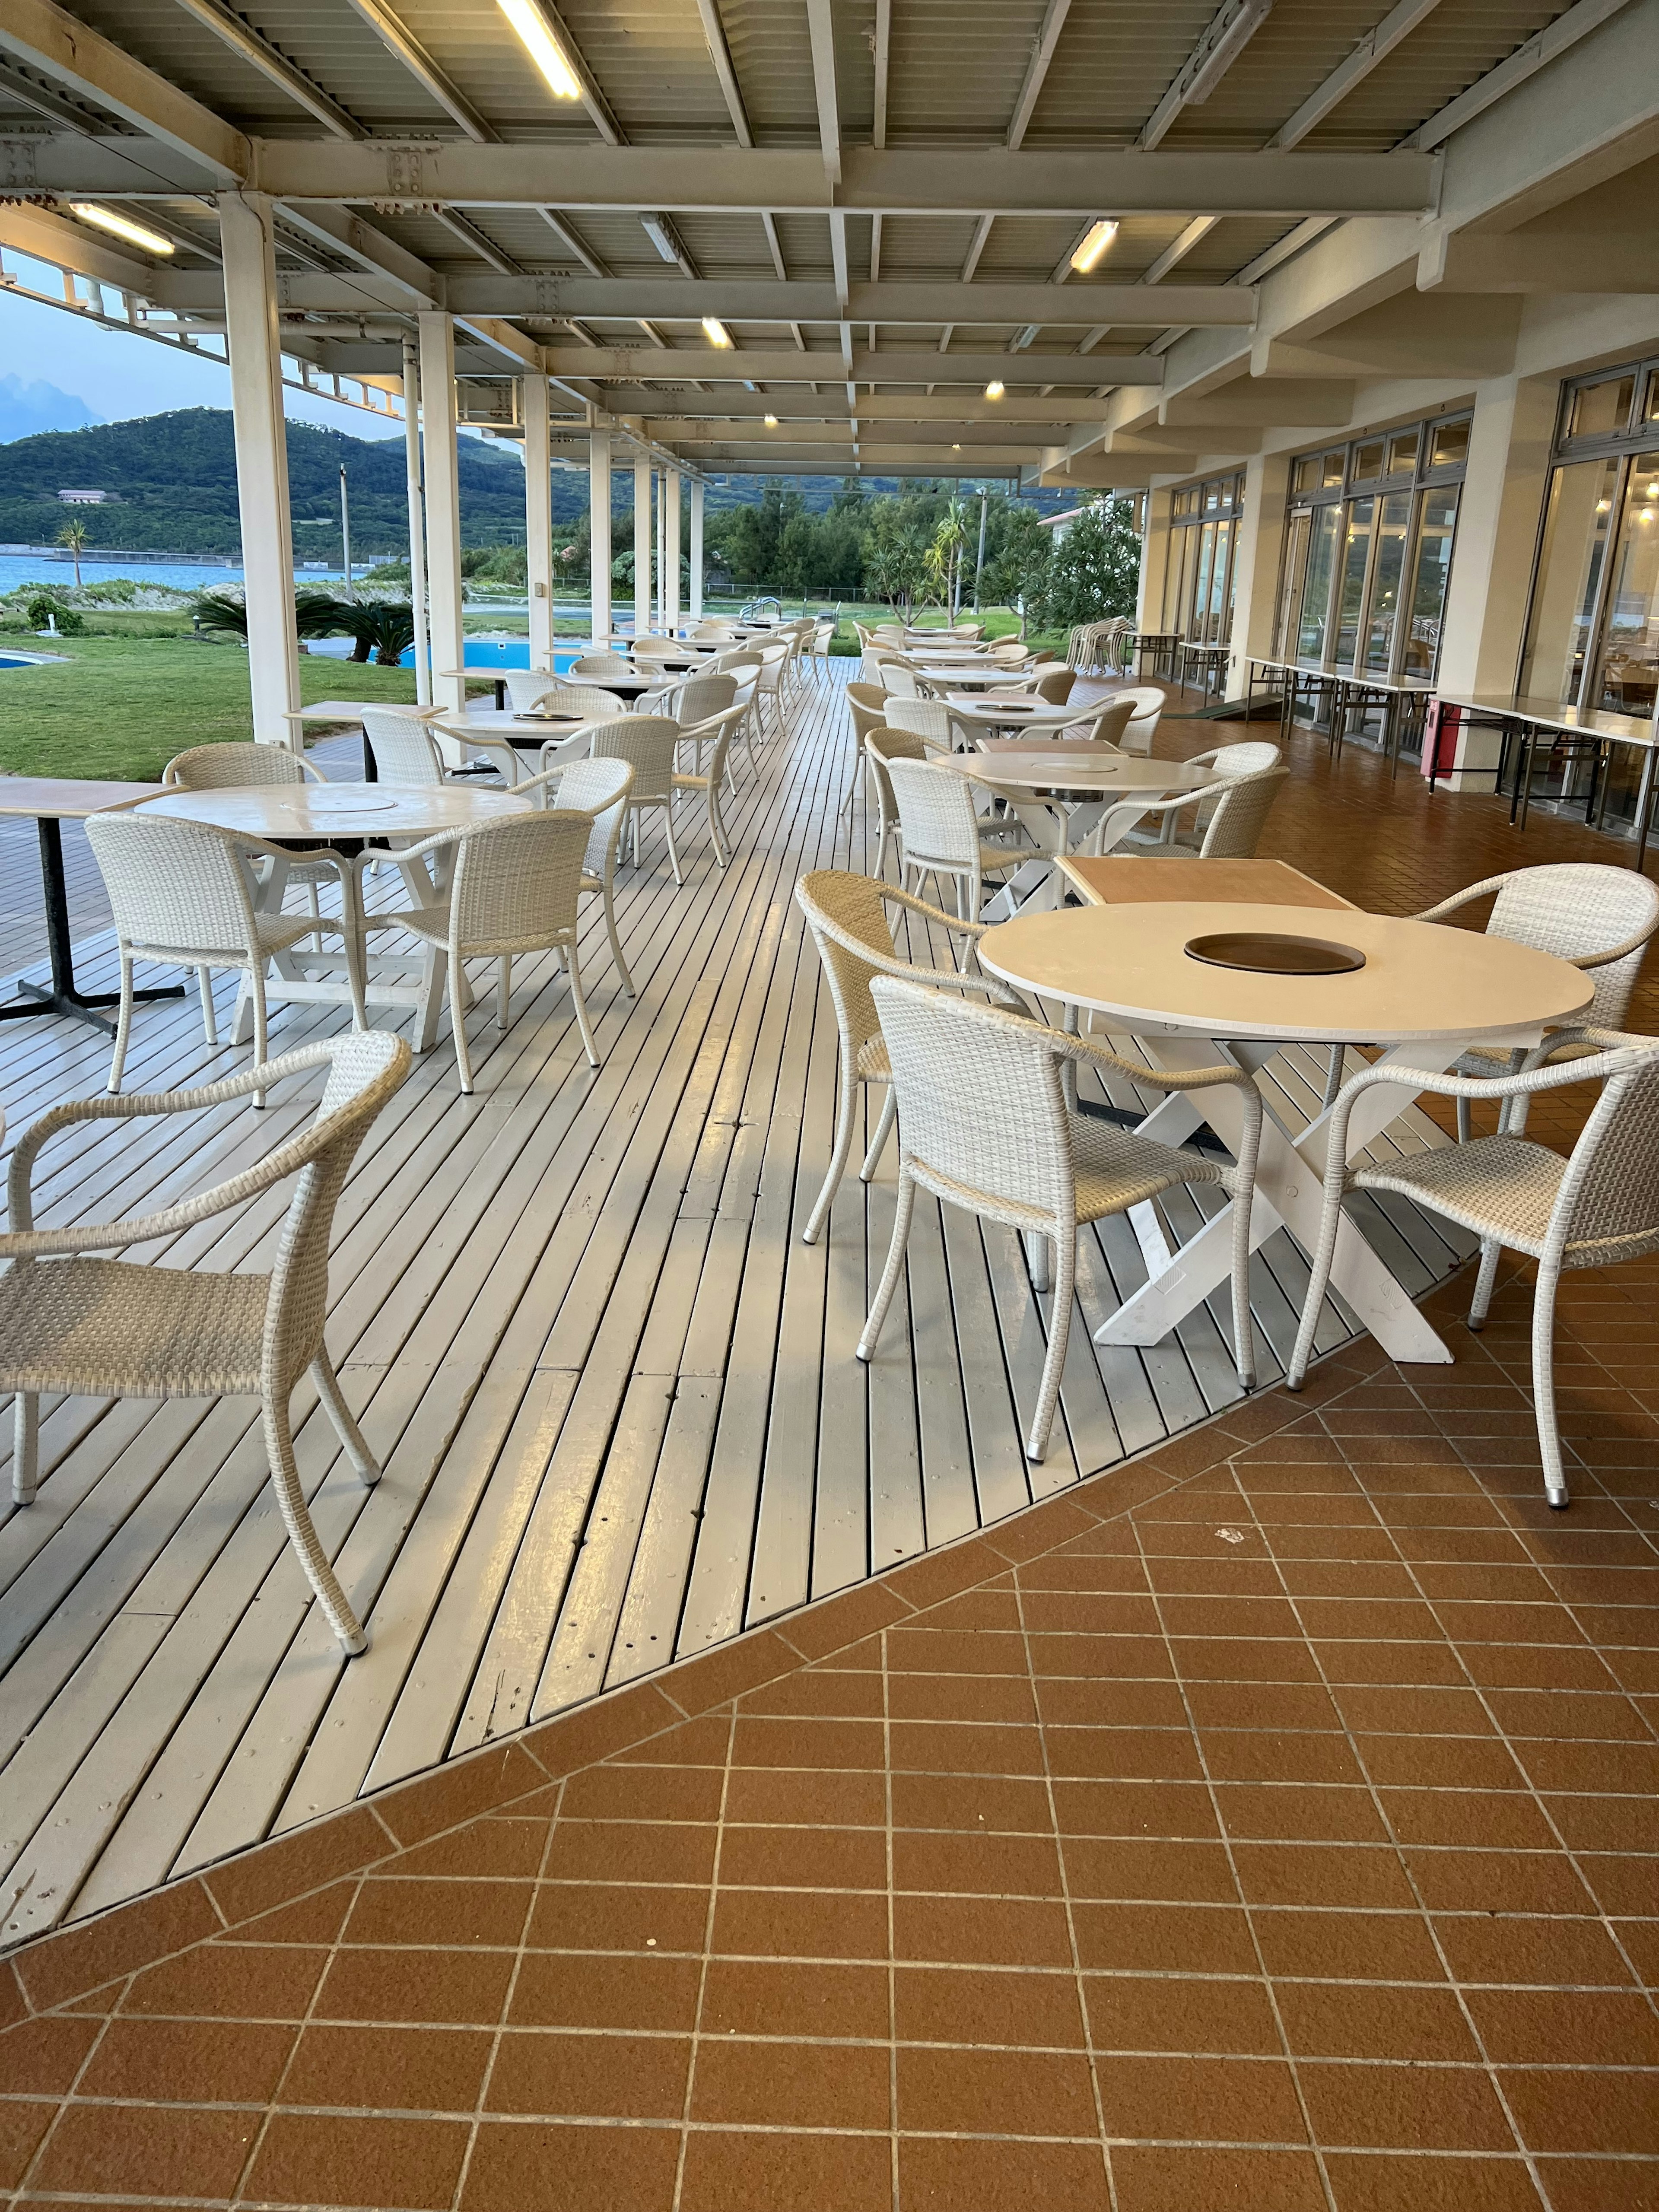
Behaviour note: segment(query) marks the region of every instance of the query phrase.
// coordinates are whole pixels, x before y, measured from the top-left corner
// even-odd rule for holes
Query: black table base
[[[103,1009],[119,1006],[119,994],[82,994],[76,981],[59,822],[56,817],[40,817],[38,823],[52,984],[50,990],[25,981],[18,984],[21,997],[0,1007],[0,1021],[46,1014],[80,1019],[112,1036],[117,1024]],[[178,986],[134,992],[135,1002],[183,998],[185,987]]]

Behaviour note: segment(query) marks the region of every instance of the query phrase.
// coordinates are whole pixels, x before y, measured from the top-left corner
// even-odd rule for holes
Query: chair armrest
[[[0,1257],[18,1257],[102,1249],[143,1241],[211,1217],[295,1171],[316,1151],[316,1127],[270,1154],[246,1173],[170,1210],[114,1224],[88,1224],[58,1231],[33,1231],[31,1175],[35,1158],[52,1137],[76,1123],[102,1119],[124,1119],[205,1109],[271,1087],[288,1075],[331,1063],[327,1047],[313,1045],[209,1086],[155,1094],[104,1095],[63,1103],[27,1129],[14,1152],[8,1175],[8,1201],[14,1232],[0,1238]]]
[[[1420,921],[1432,921],[1499,890],[1510,879],[1508,872],[1487,878],[1458,891],[1429,908],[1407,917]]]
[[[1136,1082],[1169,1091],[1196,1090],[1227,1085],[1254,1091],[1257,1088],[1250,1073],[1228,1063],[1191,1071],[1168,1071],[1152,1069],[1126,1060],[1091,1039],[1056,1030],[1051,1032],[1056,1056],[1118,1072]]]

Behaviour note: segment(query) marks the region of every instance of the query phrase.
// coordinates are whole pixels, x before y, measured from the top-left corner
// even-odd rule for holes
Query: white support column
[[[678,632],[680,617],[681,475],[676,469],[665,471],[664,486],[665,493],[664,528],[665,544],[664,568],[665,628],[671,636]]]
[[[648,458],[641,455],[635,459],[634,472],[634,541],[635,560],[634,597],[635,636],[644,636],[651,628],[653,531],[652,518],[652,468]]]
[[[1231,699],[1246,695],[1251,655],[1269,655],[1273,648],[1273,629],[1288,500],[1289,456],[1271,454],[1254,456],[1246,462],[1243,512],[1235,526],[1233,619],[1231,635],[1234,653],[1226,678],[1225,696]]]
[[[655,590],[653,620],[653,627],[659,629],[665,625],[667,602],[665,522],[667,502],[667,471],[659,471],[656,474],[656,503],[654,519],[656,552]]]
[[[701,621],[703,613],[704,572],[704,482],[701,476],[692,477],[690,494],[690,553],[689,611],[692,621]]]
[[[593,428],[590,433],[590,569],[591,633],[596,645],[602,647],[611,634],[612,624],[611,594],[612,533],[611,526],[611,437],[609,429]]]
[[[550,674],[552,667],[553,618],[550,423],[548,386],[544,375],[529,374],[520,380],[526,476],[526,561],[530,665],[535,671]]]
[[[464,647],[462,611],[453,325],[447,313],[422,313],[418,316],[424,433],[426,505],[434,700],[456,710],[465,706],[465,683],[460,678],[441,679],[435,671],[462,667]]]
[[[1165,489],[1148,492],[1136,613],[1137,628],[1160,631],[1164,626],[1163,605],[1171,532],[1171,493]]]
[[[414,631],[413,645],[417,704],[431,704],[431,659],[427,609],[427,586],[420,420],[420,386],[417,346],[411,337],[403,341],[403,380],[405,422],[406,494],[408,507],[411,581],[410,598]]]
[[[285,718],[300,706],[291,531],[270,200],[263,195],[226,192],[218,201],[225,272],[225,299],[247,622],[247,638],[253,733],[256,741],[302,749],[301,726]]]

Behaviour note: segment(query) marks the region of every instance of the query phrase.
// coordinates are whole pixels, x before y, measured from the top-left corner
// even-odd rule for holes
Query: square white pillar
[[[247,641],[254,739],[301,750],[301,726],[285,718],[300,706],[291,530],[270,199],[264,195],[227,192],[218,197],[247,623]]]
[[[703,614],[704,574],[704,483],[702,477],[693,477],[690,489],[690,550],[689,609],[692,621],[701,620]]]
[[[535,671],[551,673],[553,622],[550,422],[548,386],[544,376],[532,374],[520,380],[526,478],[526,563],[530,665]]]
[[[406,337],[403,343],[403,389],[405,428],[406,491],[410,537],[410,599],[414,630],[413,646],[417,704],[431,704],[431,661],[427,612],[427,585],[421,440],[418,349],[414,340]]]
[[[1243,512],[1235,525],[1233,617],[1230,637],[1233,651],[1224,686],[1227,698],[1241,697],[1246,693],[1251,655],[1271,655],[1288,503],[1289,455],[1273,454],[1251,457],[1245,465]]]
[[[1171,493],[1165,489],[1148,492],[1135,621],[1139,630],[1161,630],[1165,627],[1163,605],[1171,533]]]
[[[681,476],[678,469],[665,471],[664,532],[665,544],[663,572],[665,628],[672,636],[678,631],[680,617]]]
[[[595,644],[603,647],[612,629],[611,585],[612,539],[611,439],[610,430],[595,428],[590,432],[590,580],[591,633]]]
[[[425,459],[426,514],[434,701],[456,710],[465,707],[465,682],[459,678],[444,680],[437,672],[462,668],[464,647],[461,579],[453,324],[447,313],[422,313],[418,316]]]
[[[635,636],[644,636],[650,630],[652,614],[652,558],[653,555],[652,468],[648,458],[636,458],[634,471],[634,548],[635,555],[634,605]]]

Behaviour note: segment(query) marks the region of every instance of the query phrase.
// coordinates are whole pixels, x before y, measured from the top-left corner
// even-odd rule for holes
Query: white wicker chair
[[[601,896],[608,938],[617,969],[629,997],[638,995],[621,946],[615,915],[614,884],[617,859],[628,816],[628,799],[634,773],[625,760],[574,758],[550,768],[519,788],[521,795],[533,795],[536,804],[590,814],[592,823],[582,863],[581,891]]]
[[[388,708],[364,707],[362,711],[362,724],[373,750],[378,780],[390,784],[416,785],[440,784],[447,781],[448,770],[434,733],[422,719]]]
[[[914,872],[917,890],[931,873],[937,882],[947,877],[955,883],[959,915],[965,921],[979,921],[986,875],[1004,876],[1034,857],[1037,848],[1028,841],[1017,845],[1008,841],[1022,834],[1014,827],[995,840],[985,838],[969,783],[956,769],[944,764],[899,757],[874,737],[866,744],[867,754],[886,772],[896,805],[902,856],[901,881]]]
[[[878,843],[873,874],[883,877],[889,839],[902,851],[897,801],[887,770],[887,762],[895,759],[925,761],[935,757],[935,750],[925,738],[899,725],[888,725],[884,720],[871,722],[861,739],[861,750],[869,781],[875,792],[878,813]],[[844,811],[850,810],[854,793],[850,790]]]
[[[1534,1397],[1547,1500],[1558,1510],[1569,1503],[1554,1401],[1553,1364],[1553,1313],[1562,1269],[1603,1266],[1659,1249],[1659,1041],[1595,1029],[1571,1029],[1546,1041],[1514,1073],[1481,1079],[1401,1068],[1397,1063],[1364,1068],[1342,1087],[1330,1117],[1322,1227],[1286,1387],[1302,1389],[1329,1274],[1343,1196],[1350,1190],[1382,1190],[1403,1195],[1472,1231],[1481,1239],[1481,1258],[1468,1319],[1472,1331],[1485,1325],[1501,1249],[1507,1246],[1538,1260],[1532,1334]],[[1461,1101],[1502,1101],[1498,1134],[1391,1161],[1386,1166],[1346,1169],[1346,1133],[1352,1105],[1364,1090],[1378,1082],[1398,1084]],[[1521,1133],[1529,1098],[1544,1090],[1598,1080],[1604,1087],[1569,1158],[1529,1140]]]
[[[164,788],[202,789],[297,785],[303,782],[321,783],[325,781],[310,762],[283,744],[228,741],[197,746],[174,757],[163,769],[162,782]],[[287,881],[307,890],[311,914],[319,922],[318,941],[320,945],[319,885],[340,880],[340,870],[330,860],[295,862],[288,867]]]
[[[704,799],[710,837],[719,866],[724,870],[732,858],[720,810],[720,795],[726,779],[727,749],[745,719],[745,708],[735,704],[681,732],[685,741],[695,744],[698,769],[689,772],[674,771],[672,783],[675,794],[701,793]],[[704,744],[712,747],[706,771],[701,766]]]
[[[550,949],[560,952],[568,973],[578,1026],[590,1066],[599,1066],[582,990],[577,946],[578,901],[584,884],[584,858],[595,822],[585,811],[535,811],[434,836],[399,856],[410,862],[441,854],[453,859],[447,890],[427,905],[369,916],[370,927],[405,930],[424,940],[426,970],[417,1020],[417,1050],[429,1048],[446,981],[462,1091],[475,1088],[464,1019],[467,994],[461,983],[463,962],[491,957],[498,962],[496,1026],[504,1030],[509,1019],[512,961],[519,955]]]
[[[580,656],[573,660],[568,674],[585,682],[605,683],[629,679],[637,672],[632,660],[620,653],[604,651]]]
[[[1194,757],[1189,765],[1212,767],[1218,779],[1199,793],[1188,793],[1167,800],[1130,804],[1111,810],[1102,820],[1097,837],[1097,850],[1104,852],[1122,842],[1151,851],[1219,858],[1253,857],[1265,822],[1289,774],[1279,763],[1279,748],[1267,741],[1245,741]],[[1195,811],[1193,825],[1182,830],[1179,817],[1189,810]]]
[[[328,854],[307,854],[306,860],[341,882],[343,913],[340,921],[262,910],[252,862],[258,859],[283,868],[295,859],[289,851],[247,834],[149,812],[142,807],[88,817],[88,835],[108,894],[116,930],[121,983],[117,1032],[107,1089],[119,1092],[130,1044],[134,1001],[134,962],[141,958],[197,971],[206,1042],[219,1043],[210,979],[215,968],[240,970],[253,1007],[255,1067],[267,1060],[267,969],[271,958],[320,931],[343,937],[356,1028],[367,1028],[367,1015],[355,921],[356,888],[350,864]]]
[[[1133,717],[1133,702],[1114,697],[1084,710],[1076,722],[1066,725],[1060,734],[1066,740],[1104,744],[1122,750],[1121,742]]]
[[[761,738],[781,733],[787,725],[787,714],[786,687],[788,667],[793,651],[787,641],[768,644],[760,649],[761,665],[756,681],[755,714]],[[769,733],[763,717],[769,701],[772,716],[772,729]]]
[[[1077,672],[1063,663],[1043,668],[1032,681],[1030,689],[1035,696],[1048,704],[1064,705],[1068,702],[1077,680]]]
[[[640,865],[641,815],[647,809],[662,811],[672,874],[677,886],[683,881],[674,839],[673,804],[678,747],[684,732],[672,717],[635,714],[595,725],[591,732],[591,757],[626,760],[634,772],[629,802],[634,866]]]
[[[571,685],[559,679],[535,678],[540,688],[530,699],[523,702],[513,689],[514,678],[508,676],[509,692],[514,713],[532,713],[540,708],[550,714],[581,716],[584,720],[613,718],[620,709],[617,695],[594,685]]]
[[[692,748],[692,771],[702,772],[702,742],[696,735],[696,726],[725,712],[738,702],[739,678],[734,674],[697,672],[676,683],[659,695],[649,695],[641,702],[641,711],[670,714],[680,724],[687,744]]]
[[[957,740],[964,735],[962,727],[945,704],[939,701],[889,697],[884,711],[884,720],[887,729],[903,731],[921,738],[930,755],[946,755],[953,750]],[[886,742],[878,734],[878,744]]]
[[[842,1179],[851,1147],[859,1086],[881,1085],[885,1092],[878,1127],[859,1174],[866,1183],[872,1180],[892,1127],[896,1108],[887,1055],[869,985],[876,973],[912,976],[948,988],[981,992],[996,1003],[1018,1011],[1022,1001],[1001,982],[962,970],[942,969],[904,961],[898,957],[884,908],[890,903],[954,937],[977,943],[987,926],[963,922],[936,907],[876,879],[839,870],[818,870],[797,880],[796,896],[817,950],[836,1014],[839,1043],[837,1114],[830,1164],[802,1239],[814,1244]]]
[[[1047,1356],[1025,1452],[1035,1462],[1045,1456],[1069,1335],[1079,1227],[1188,1183],[1218,1183],[1233,1195],[1232,1291],[1236,1358],[1242,1388],[1255,1387],[1254,1346],[1249,1303],[1250,1215],[1261,1117],[1261,1096],[1251,1077],[1231,1065],[1170,1075],[1124,1061],[1091,1040],[1067,1036],[999,1008],[960,1003],[937,988],[878,974],[868,985],[886,1047],[899,1119],[900,1165],[896,1218],[887,1262],[856,1353],[872,1358],[903,1265],[916,1188],[1052,1243],[1055,1266]],[[1245,1130],[1236,1165],[1170,1146],[1070,1109],[1060,1071],[1066,1062],[1094,1066],[1140,1084],[1182,1091],[1226,1084],[1240,1090]]]
[[[890,659],[881,662],[878,678],[883,690],[889,696],[913,700],[920,696],[917,672],[908,664],[896,659]]]
[[[289,1410],[292,1389],[308,1368],[354,1472],[368,1486],[380,1474],[342,1393],[325,1345],[330,1231],[338,1194],[370,1125],[409,1071],[409,1046],[392,1035],[343,1035],[204,1089],[65,1103],[35,1122],[15,1148],[9,1173],[9,1233],[0,1237],[0,1256],[13,1262],[0,1282],[0,1388],[15,1392],[13,1495],[21,1506],[33,1500],[39,1481],[39,1396],[44,1392],[89,1398],[258,1395],[271,1480],[288,1535],[333,1631],[349,1655],[362,1652],[368,1641],[314,1531],[295,1464]],[[40,1150],[58,1132],[82,1121],[207,1110],[319,1066],[330,1072],[313,1126],[234,1178],[147,1217],[37,1231],[33,1224],[30,1178]],[[270,1273],[184,1269],[84,1255],[169,1237],[232,1209],[295,1174],[300,1177]]]

